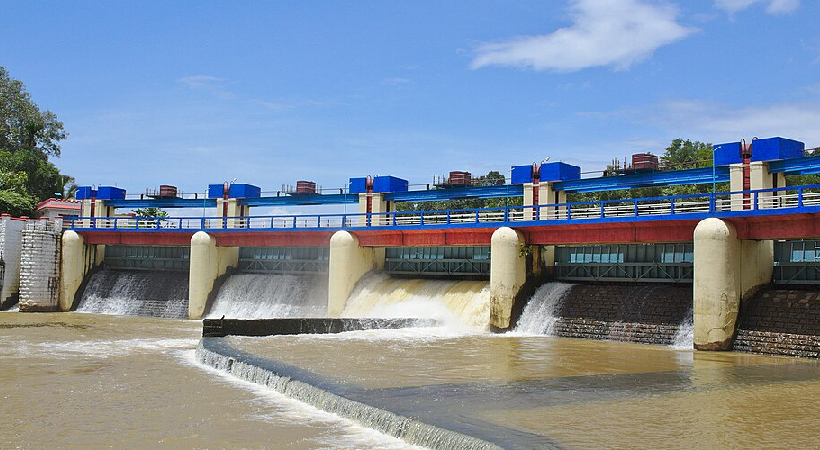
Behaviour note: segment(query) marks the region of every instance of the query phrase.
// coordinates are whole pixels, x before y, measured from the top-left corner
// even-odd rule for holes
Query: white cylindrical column
[[[490,289],[491,314],[490,321],[491,326],[501,329],[506,329],[510,327],[512,310],[516,297],[526,281],[526,260],[522,251],[522,246],[526,244],[524,237],[521,233],[508,227],[501,227],[494,232],[491,239],[491,260]]]
[[[191,240],[189,286],[189,296],[188,315],[190,319],[200,319],[204,313],[214,282],[218,274],[219,265],[215,239],[203,231],[199,231],[193,235]]]
[[[375,267],[375,253],[374,248],[360,248],[358,238],[347,231],[336,231],[330,241],[328,300],[328,317],[339,317],[344,310],[347,300],[359,279]]]
[[[61,273],[59,300],[59,309],[62,311],[69,311],[73,304],[78,290],[82,284],[85,274],[85,247],[83,237],[72,230],[68,230],[63,233],[62,240]]]

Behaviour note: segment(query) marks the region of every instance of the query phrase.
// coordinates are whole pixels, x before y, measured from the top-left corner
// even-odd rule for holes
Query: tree
[[[506,197],[508,198],[468,199],[459,199],[438,201],[407,203],[397,203],[395,208],[399,211],[424,211],[453,210],[487,208],[493,208],[509,206],[518,206],[522,205],[522,197]],[[473,179],[473,185],[479,186],[502,185],[505,183],[505,177],[497,171],[492,171],[487,174]]]
[[[0,65],[0,212],[16,215],[32,214],[37,201],[41,201],[65,192],[67,185],[73,183],[73,179],[60,174],[59,169],[47,158],[60,156],[60,147],[59,142],[67,137],[63,124],[56,119],[56,115],[49,111],[41,111],[28,94],[22,82],[11,78],[7,70]]]
[[[135,209],[134,212],[137,217],[168,217],[168,213],[160,208],[154,207],[149,207],[145,208]]]

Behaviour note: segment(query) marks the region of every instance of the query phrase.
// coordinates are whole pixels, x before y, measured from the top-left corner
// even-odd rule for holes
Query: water
[[[816,360],[782,358],[733,353],[679,351],[668,347],[553,337],[477,334],[454,334],[450,331],[410,329],[361,331],[322,336],[284,336],[260,338],[223,337],[226,348],[258,355],[282,375],[289,375],[347,399],[470,436],[510,449],[549,448],[578,449],[807,448],[820,441],[820,430],[813,425],[820,410],[820,366]]]
[[[693,311],[690,311],[686,316],[679,326],[678,331],[674,338],[672,345],[673,348],[684,350],[689,349],[689,350],[693,349],[694,330],[693,315]]]
[[[327,305],[327,277],[311,275],[276,275],[254,274],[240,274],[230,276],[220,288],[212,306],[205,317],[212,318],[240,318],[249,319],[299,317],[325,317]]]
[[[367,276],[359,282],[348,300],[342,315],[346,317],[417,318],[433,319],[438,320],[453,328],[487,329],[489,322],[490,312],[489,281],[464,281],[394,278],[381,274]]]
[[[0,314],[0,403],[0,412],[5,424],[0,449],[91,449],[101,448],[154,449],[281,449],[298,450],[321,449],[413,449],[410,445],[260,387],[196,363],[193,355],[201,328],[200,322],[151,318],[69,313],[4,313]]]
[[[572,284],[555,282],[542,285],[536,291],[526,305],[513,332],[529,334],[553,335],[553,331],[557,320],[558,320],[561,303],[573,286]]]
[[[134,315],[173,318],[185,318],[188,314],[188,272],[101,270],[92,275],[84,291],[77,312],[119,315]]]

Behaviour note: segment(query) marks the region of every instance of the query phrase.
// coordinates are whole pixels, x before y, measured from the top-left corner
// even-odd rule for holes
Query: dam
[[[189,362],[265,388],[412,444],[430,448],[603,448],[613,434],[636,448],[722,446],[727,428],[733,445],[766,447],[780,438],[781,429],[767,422],[807,391],[813,393],[820,340],[820,300],[817,296],[820,185],[785,186],[785,174],[820,172],[820,157],[779,154],[774,159],[722,163],[713,168],[659,171],[580,179],[580,168],[561,163],[514,167],[510,184],[408,190],[406,181],[396,177],[352,178],[349,190],[337,194],[301,193],[264,197],[254,185],[215,185],[206,198],[127,198],[123,189],[108,187],[80,189],[84,216],[64,221],[59,234],[39,233],[59,244],[57,281],[47,285],[48,299],[21,295],[20,311],[60,311],[41,321],[11,318],[9,328],[107,329],[123,315],[161,329],[159,336],[187,336],[169,348],[188,352]],[[256,338],[237,336],[197,339],[183,319],[330,318],[432,319],[443,326]],[[568,194],[651,186],[702,185],[709,182],[728,183],[729,190],[684,195],[584,202],[568,201]],[[250,208],[277,205],[291,206],[356,203],[358,211],[335,214],[253,216]],[[217,216],[146,218],[117,214],[116,209],[146,207],[185,208],[197,205],[215,208]],[[455,210],[400,209],[397,205],[470,198],[508,199],[510,206]],[[705,399],[730,402],[740,409],[767,402],[767,409],[753,425],[719,407],[698,409]],[[669,436],[663,413],[680,404],[684,431]],[[601,431],[581,430],[562,414],[562,410],[595,418]],[[645,422],[651,431],[639,435],[617,418],[624,409]],[[796,445],[813,434],[793,427],[795,440],[776,441]],[[694,438],[684,430],[712,424]],[[784,144],[776,139],[759,147]]]

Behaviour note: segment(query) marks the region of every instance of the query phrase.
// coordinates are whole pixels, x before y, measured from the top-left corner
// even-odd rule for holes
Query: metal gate
[[[578,281],[612,281],[635,282],[691,283],[693,278],[693,243],[684,243],[680,244],[635,244],[572,246],[563,246],[555,248],[555,261],[556,277],[561,280]]]
[[[104,266],[111,269],[130,270],[182,271],[188,271],[190,266],[190,246],[146,246],[124,245],[106,245],[105,249]]]
[[[490,246],[470,246],[468,247],[401,247],[387,248],[385,256],[385,271],[392,274],[427,275],[490,275]]]
[[[773,280],[775,284],[820,284],[820,240],[792,240],[788,241],[775,241],[774,246],[774,263]]]
[[[329,248],[325,247],[241,247],[239,253],[239,270],[246,273],[296,274],[301,273],[328,273]]]

